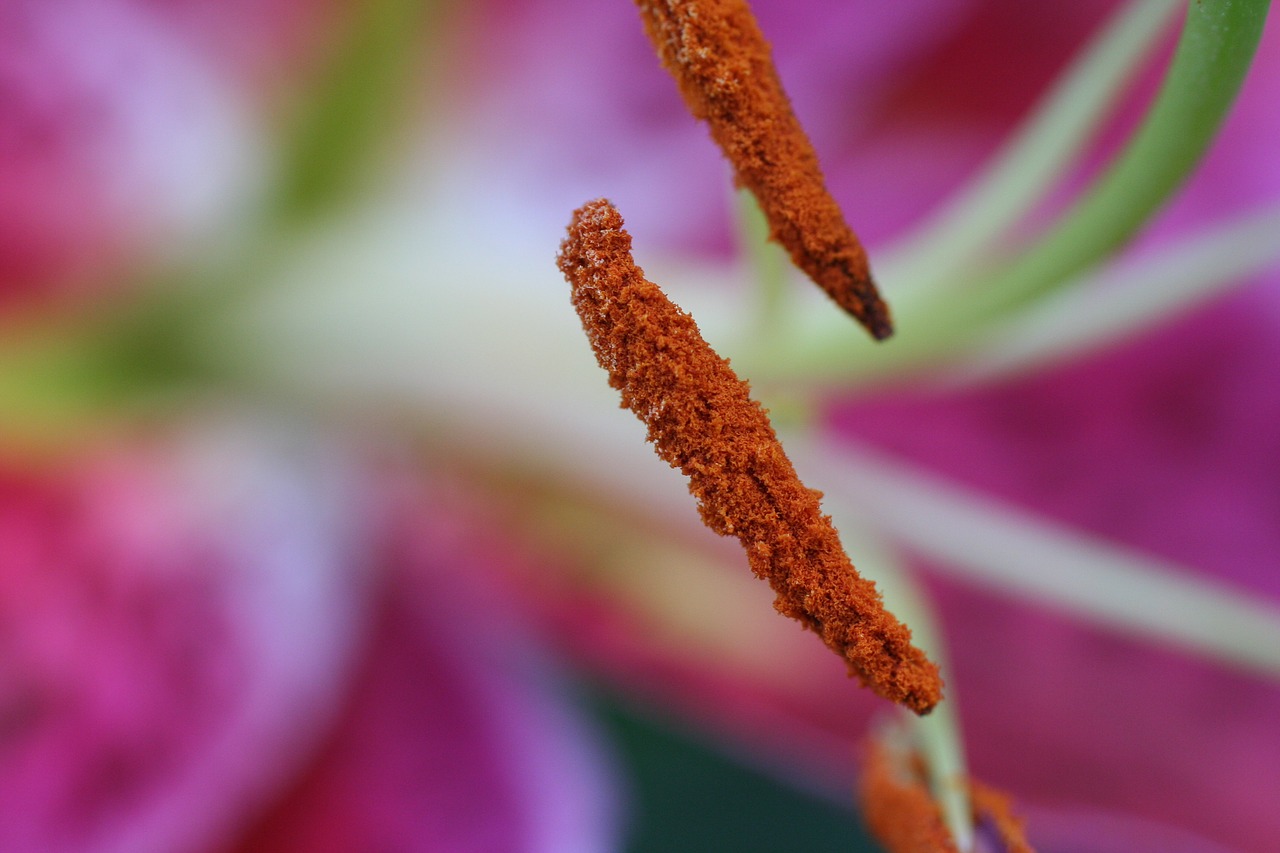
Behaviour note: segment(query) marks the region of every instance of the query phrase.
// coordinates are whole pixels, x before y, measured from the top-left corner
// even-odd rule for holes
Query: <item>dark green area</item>
[[[590,707],[611,740],[629,785],[626,853],[681,853],[685,851],[732,851],[736,853],[826,853],[876,853],[880,849],[870,840],[852,808],[804,793],[725,754],[689,730],[662,721],[611,694],[597,690],[590,695]]]

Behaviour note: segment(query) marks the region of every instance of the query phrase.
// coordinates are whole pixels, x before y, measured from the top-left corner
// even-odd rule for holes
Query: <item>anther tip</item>
[[[894,333],[894,326],[888,306],[881,300],[877,298],[869,303],[864,317],[859,318],[864,326],[876,341],[883,341],[891,337]]]

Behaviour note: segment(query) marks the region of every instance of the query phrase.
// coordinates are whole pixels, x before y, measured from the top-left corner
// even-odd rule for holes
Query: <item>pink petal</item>
[[[1280,201],[1280,162],[1272,142],[1280,132],[1280,118],[1273,106],[1280,100],[1280,19],[1271,14],[1267,22],[1259,49],[1239,97],[1208,155],[1190,181],[1159,220],[1160,230],[1171,231],[1193,225],[1202,227],[1226,216]]]
[[[617,832],[612,784],[587,724],[557,693],[557,683],[518,624],[509,593],[479,587],[474,575],[493,554],[476,547],[474,530],[462,530],[450,505],[434,504],[415,510],[390,560],[396,568],[352,703],[320,759],[239,849],[242,853],[344,853],[351,850],[456,851],[599,851],[615,849]]]
[[[333,713],[360,620],[363,584],[350,555],[358,530],[335,511],[351,490],[323,472],[288,465],[235,438],[108,457],[60,474],[35,475],[6,471],[0,479],[0,719],[0,801],[0,848],[15,853],[208,850],[233,833],[308,752]]]
[[[1227,849],[1191,834],[1158,824],[1104,811],[1025,809],[1024,814],[1031,839],[1039,853],[1228,853]]]
[[[577,3],[572,0],[526,0],[472,4],[452,86],[456,128],[465,128],[465,150],[485,165],[484,187],[500,188],[505,204],[517,203],[527,210],[542,212],[560,230],[564,213],[589,198],[607,195],[624,210],[638,241],[724,252],[731,244],[730,174],[706,129],[690,117],[669,74],[661,68],[631,3]],[[971,4],[963,0],[887,4],[754,3],[802,122],[809,124],[825,162],[836,170],[849,142],[869,131],[869,107],[945,37]],[[856,217],[864,226],[874,228],[879,214]],[[879,182],[883,176],[868,172],[860,179]]]
[[[1280,400],[1270,393],[1280,352],[1274,333],[1276,282],[1237,295],[1174,326],[1073,366],[998,387],[942,396],[900,394],[843,408],[836,419],[842,429],[995,495],[1271,598],[1280,599],[1274,556],[1280,548],[1276,483],[1280,470],[1280,440],[1272,426],[1280,416]],[[1280,831],[1274,803],[1280,776],[1272,757],[1280,752],[1274,721],[1280,712],[1280,690],[1275,685],[1074,623],[1019,603],[939,582],[939,592],[977,772],[1028,796],[1128,810],[1249,849],[1265,850]]]
[[[128,0],[73,0],[55,5],[32,0],[8,0],[0,6],[0,235],[0,303],[22,295],[102,285],[131,265],[149,266],[181,254],[184,241],[226,224],[254,189],[261,152],[244,85],[192,45],[176,28],[146,5]]]

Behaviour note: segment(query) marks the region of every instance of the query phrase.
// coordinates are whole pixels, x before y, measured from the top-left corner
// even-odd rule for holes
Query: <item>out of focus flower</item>
[[[593,737],[535,645],[546,641],[573,665],[686,715],[814,786],[846,793],[877,703],[845,681],[841,663],[775,615],[735,551],[702,531],[680,480],[654,459],[594,365],[551,259],[572,208],[605,194],[626,214],[640,261],[769,402],[805,480],[822,489],[854,559],[903,601],[924,592],[918,629],[943,654],[971,768],[1019,798],[1046,850],[1172,849],[1193,834],[1244,850],[1274,848],[1280,619],[1273,407],[1280,168],[1273,152],[1280,51],[1273,22],[1236,106],[1201,167],[1117,261],[1112,252],[1134,226],[1105,206],[1057,249],[1031,250],[1128,143],[1169,62],[1176,12],[1161,2],[1077,3],[1049,9],[1003,0],[898,3],[886,8],[757,2],[784,81],[895,310],[901,338],[874,350],[831,306],[793,285],[727,189],[726,169],[650,52],[631,4],[530,0],[443,5],[377,0],[353,8],[81,0],[73,14],[15,0],[2,9],[0,201],[0,435],[6,440],[0,531],[4,626],[0,649],[0,792],[7,802],[0,843],[7,850],[591,850],[617,843],[610,785]],[[97,291],[99,296],[32,319],[31,293]]]
[[[615,835],[610,778],[579,713],[556,691],[562,679],[528,640],[508,597],[467,575],[479,554],[391,468],[383,475],[362,442],[325,438],[312,426],[288,426],[253,400],[157,410],[145,426],[85,420],[120,392],[133,397],[158,371],[186,385],[185,356],[164,342],[147,349],[157,321],[119,330],[156,309],[181,314],[264,251],[255,230],[315,199],[314,185],[270,173],[270,92],[306,74],[298,42],[343,43],[345,29],[315,36],[315,9],[195,3],[169,6],[92,0],[69,7],[8,3],[3,10],[4,167],[0,167],[0,298],[7,316],[4,392],[11,427],[0,468],[0,800],[0,847],[7,851],[418,850],[605,850]],[[32,419],[51,400],[90,405],[67,421],[55,402],[51,421],[72,427],[51,440]],[[295,208],[265,211],[263,182],[271,179]]]

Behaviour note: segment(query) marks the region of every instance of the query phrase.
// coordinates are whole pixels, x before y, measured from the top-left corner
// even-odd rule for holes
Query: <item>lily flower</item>
[[[196,281],[220,263],[208,254],[237,243],[235,222],[266,152],[263,105],[245,87],[266,75],[277,85],[300,73],[291,54],[307,16],[295,13],[257,52],[281,9],[200,3],[168,8],[94,0],[56,9],[43,4],[10,4],[3,10],[5,151],[0,289],[8,356],[3,384],[10,424],[0,461],[0,848],[14,853],[361,849],[558,851],[608,849],[617,833],[612,779],[587,720],[562,693],[563,677],[521,626],[508,597],[475,581],[467,569],[480,558],[421,494],[359,443],[246,402],[159,408],[141,419],[110,414],[116,395],[175,355],[162,345],[139,359],[117,357],[143,339],[118,328],[120,313],[154,311],[156,280],[190,267]],[[30,429],[42,410],[59,430]],[[478,632],[473,615],[483,609],[494,622]]]
[[[303,487],[266,502],[317,539],[280,574],[226,595],[252,612],[274,587],[325,583],[298,567],[313,560],[359,588],[352,552],[377,565],[387,609],[332,585],[313,593],[352,624],[350,639],[279,665],[326,682],[313,693],[282,686],[261,731],[305,717],[262,780],[223,775],[236,807],[209,804],[190,849],[352,849],[390,825],[408,849],[466,849],[435,816],[471,816],[501,788],[501,814],[558,815],[582,850],[608,847],[611,816],[600,759],[541,667],[504,656],[503,625],[533,624],[569,664],[680,715],[806,785],[850,800],[860,747],[873,756],[890,741],[885,704],[846,681],[841,663],[779,617],[734,550],[702,528],[681,479],[657,462],[595,366],[552,259],[571,210],[604,195],[625,212],[640,261],[764,401],[804,482],[819,489],[852,557],[943,670],[948,699],[907,737],[952,842],[962,850],[986,843],[962,792],[968,772],[1010,793],[1037,850],[1272,848],[1280,830],[1275,809],[1280,613],[1274,576],[1276,440],[1269,430],[1280,214],[1280,172],[1273,150],[1280,47],[1263,3],[1078,3],[1050,9],[994,0],[838,8],[812,2],[754,4],[787,91],[893,312],[897,336],[875,345],[785,263],[751,201],[731,194],[729,170],[657,61],[632,4],[532,0],[435,6],[380,0],[336,21],[314,47],[321,71],[298,74],[294,100],[275,117],[233,71],[208,71],[234,97],[213,146],[216,179],[205,217],[115,217],[48,202],[46,261],[13,261],[29,281],[133,277],[132,298],[102,300],[95,311],[12,313],[0,340],[0,411],[8,447],[82,461],[87,436],[100,446],[222,406],[256,423],[286,416],[336,433],[339,449],[299,466],[310,473],[347,454],[378,485],[339,502],[368,525],[352,544],[311,508],[327,493]],[[174,540],[229,547],[244,525],[173,524]],[[221,576],[218,565],[268,566],[251,559],[178,559],[195,579]],[[68,764],[33,759],[0,772],[19,783]],[[489,845],[498,849],[564,849],[515,830]],[[102,3],[163,34],[182,31],[127,3]],[[208,475],[163,493],[198,497],[237,477]],[[74,184],[53,156],[32,189]],[[64,683],[94,685],[101,671],[87,654]],[[156,191],[164,212],[191,189],[183,179]],[[107,250],[116,225],[134,230],[123,261]],[[246,641],[226,654],[268,682]],[[487,754],[474,777],[437,772]],[[72,725],[48,750],[83,748]],[[186,137],[164,133],[159,151],[176,157]],[[165,164],[122,141],[139,169]],[[425,670],[441,688],[426,696],[413,682]],[[194,743],[235,722],[225,712]],[[197,48],[174,53],[205,71]],[[422,762],[397,763],[406,742]]]

